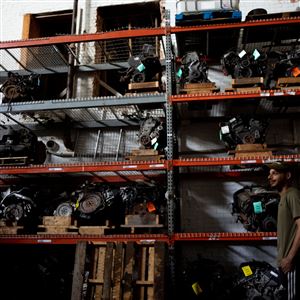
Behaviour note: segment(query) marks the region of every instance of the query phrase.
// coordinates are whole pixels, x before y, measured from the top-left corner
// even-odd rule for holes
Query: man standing
[[[287,300],[300,300],[300,194],[299,190],[292,186],[293,173],[291,165],[283,162],[276,162],[268,164],[269,170],[269,174],[268,179],[271,187],[277,189],[280,194],[280,201],[278,209],[277,232],[277,244],[278,252],[277,259],[279,267],[283,275],[284,280],[284,284],[287,289]]]

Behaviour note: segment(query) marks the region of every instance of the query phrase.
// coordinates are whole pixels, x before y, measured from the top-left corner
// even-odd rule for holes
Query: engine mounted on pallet
[[[300,50],[298,49],[292,49],[292,50],[285,52],[276,51],[272,51],[269,55],[270,59],[274,59],[272,60],[275,61],[273,73],[273,76],[276,80],[280,77],[299,77],[300,75]]]
[[[165,203],[165,199],[164,190],[160,187],[156,185],[152,185],[148,186],[148,185],[139,184],[137,185],[130,185],[121,187],[119,194],[125,210],[125,214],[139,214],[152,213],[154,212],[158,214],[163,214]]]
[[[0,141],[0,154],[1,164],[3,165],[35,163],[39,164],[44,162],[46,157],[46,150],[45,146],[42,142],[38,140],[37,136],[31,131],[27,129],[20,129],[16,130],[12,129],[6,130],[2,129],[1,133],[2,135]]]
[[[280,196],[278,192],[267,189],[261,186],[245,186],[245,187],[235,192],[233,196],[234,201],[232,205],[232,211],[233,215],[237,216],[237,221],[241,222],[246,230],[254,232],[258,231],[269,232],[276,231],[277,227],[277,217],[278,205],[280,200]]]
[[[279,271],[274,267],[268,263],[264,261],[255,261],[241,263],[239,268],[239,272],[237,277],[234,281],[233,292],[232,298],[241,300],[245,299],[249,299],[274,300],[284,300],[285,291],[283,285],[282,287]]]
[[[265,120],[260,120],[243,116],[238,116],[233,118],[226,122],[222,122],[219,124],[220,130],[219,135],[220,133],[220,140],[230,149],[234,149],[239,144],[249,144],[264,143],[266,131],[269,123]]]
[[[129,67],[120,78],[120,82],[131,82],[135,83],[148,82],[153,80],[156,75],[162,72],[162,67],[160,61],[158,57],[155,53],[155,49],[152,45],[148,44],[144,44],[142,48],[141,53],[135,56],[131,56],[128,61]]]
[[[264,77],[267,69],[267,55],[261,51],[255,49],[251,54],[243,50],[238,53],[233,51],[227,52],[229,53],[224,54],[221,60],[221,64],[223,68],[224,75],[230,75],[234,78],[241,78],[260,77]]]
[[[165,130],[165,124],[163,119],[154,117],[148,115],[146,118],[141,119],[140,128],[138,135],[138,138],[140,143],[145,149],[149,149],[162,150],[164,149],[166,145]]]
[[[24,101],[33,101],[40,85],[40,75],[33,73],[29,75],[20,75],[17,73],[8,72],[8,79],[4,82],[0,88],[0,90],[4,95],[3,103],[17,102]]]
[[[205,55],[197,53],[196,51],[190,51],[192,52],[187,52],[180,60],[181,65],[178,70],[177,72],[177,76],[179,79],[180,83],[184,84],[185,83],[203,83],[210,82],[208,78],[208,68]]]

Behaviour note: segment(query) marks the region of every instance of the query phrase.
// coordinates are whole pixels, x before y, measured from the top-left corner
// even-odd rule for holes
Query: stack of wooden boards
[[[166,255],[166,243],[162,242],[148,242],[143,243],[131,242],[119,242],[97,243],[93,243],[92,260],[90,266],[89,277],[87,284],[86,299],[101,299],[105,300],[116,299],[122,299],[126,300],[135,299],[144,300],[165,299],[165,277]]]

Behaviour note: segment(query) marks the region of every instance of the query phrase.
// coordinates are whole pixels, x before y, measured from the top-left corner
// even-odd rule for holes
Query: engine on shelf
[[[300,75],[300,49],[293,49],[291,50],[286,52],[274,51],[269,54],[271,60],[275,61],[275,64],[273,72],[273,76],[276,80],[280,77],[299,77]]]
[[[120,79],[121,82],[131,82],[135,83],[148,82],[154,80],[154,77],[162,72],[162,67],[159,59],[155,52],[155,48],[149,44],[144,44],[141,51],[138,55],[130,57],[128,61],[129,67],[122,75]]]
[[[8,72],[8,79],[4,82],[0,88],[0,90],[4,95],[3,103],[17,102],[24,101],[30,101],[34,100],[40,85],[40,75],[33,73],[29,75],[19,75],[18,73]]]
[[[9,188],[1,193],[0,210],[0,218],[8,222],[17,222],[21,224],[32,217],[35,210],[36,209],[35,196],[34,192],[30,188],[24,187],[19,188],[21,189]]]
[[[200,54],[195,51],[190,51],[192,52],[187,52],[180,60],[181,65],[177,71],[177,75],[179,78],[180,83],[184,84],[185,83],[203,83],[210,82],[208,78],[208,67],[206,61],[206,56],[202,54]]]
[[[149,149],[162,150],[164,149],[166,145],[165,128],[165,124],[163,119],[154,117],[148,115],[146,118],[142,118],[140,122],[140,129],[138,134],[138,138],[140,143],[145,149]]]
[[[221,60],[221,64],[223,68],[224,75],[230,75],[234,78],[241,78],[260,77],[264,77],[267,67],[267,55],[259,50],[255,49],[252,53],[248,53],[244,50],[238,53],[233,51],[227,52],[229,53],[224,54]]]
[[[42,142],[38,140],[37,136],[31,131],[27,129],[20,129],[16,130],[12,129],[6,130],[2,129],[1,133],[0,146],[0,158],[2,158],[2,165],[22,164],[33,163],[39,164],[44,162],[46,158],[46,150],[45,146]]]
[[[260,120],[243,116],[238,116],[233,118],[226,122],[222,122],[219,124],[220,130],[220,140],[230,149],[234,149],[239,144],[247,144],[264,143],[265,139],[266,129],[267,131],[268,122],[264,120]]]
[[[115,195],[113,191],[107,186],[91,183],[86,183],[81,186],[69,195],[66,192],[62,198],[61,196],[61,201],[54,210],[53,214],[57,216],[69,216],[73,215],[76,217],[84,219],[90,219],[102,211],[103,211],[111,206],[115,200]]]
[[[156,185],[150,186],[142,184],[134,184],[136,185],[131,185],[120,187],[119,194],[124,207],[124,214],[139,214],[141,215],[146,213],[150,213],[163,214],[165,206],[165,201],[164,190],[160,187]]]
[[[261,186],[245,186],[245,187],[235,192],[233,196],[234,201],[232,207],[232,213],[237,217],[237,221],[241,222],[246,230],[254,232],[258,231],[269,232],[276,231],[277,227],[277,217],[278,205],[280,200],[280,196],[278,192],[267,189]]]
[[[265,52],[259,49],[254,49],[251,54],[243,50],[239,52],[231,51],[225,53],[221,59],[221,63],[225,76],[231,75],[233,79],[239,78],[264,77],[264,88],[275,88],[275,83],[279,78],[292,77],[300,77],[300,49],[292,49],[288,51],[273,51]]]

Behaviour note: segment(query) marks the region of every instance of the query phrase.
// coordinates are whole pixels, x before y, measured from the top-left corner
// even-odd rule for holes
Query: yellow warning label
[[[192,287],[194,292],[197,296],[201,294],[203,291],[200,286],[198,282],[197,282],[193,284]]]
[[[242,270],[245,276],[246,277],[251,276],[253,273],[249,265],[247,266],[242,267]]]

